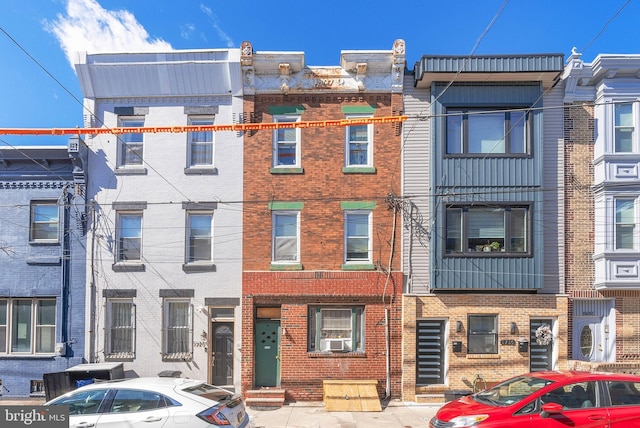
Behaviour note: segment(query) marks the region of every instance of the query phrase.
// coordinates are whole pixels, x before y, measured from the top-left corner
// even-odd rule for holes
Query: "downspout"
[[[95,200],[91,200],[91,227],[92,231],[91,242],[91,252],[90,267],[91,271],[90,294],[90,305],[89,309],[90,313],[89,346],[89,362],[91,363],[95,362],[95,353],[96,345],[95,347],[96,333],[95,335],[96,322],[95,318],[96,314],[95,308],[96,300],[95,292],[96,294],[95,273],[95,247],[96,225],[95,204]]]
[[[61,297],[62,311],[61,334],[61,342],[63,345],[61,356],[67,357],[68,346],[69,326],[69,313],[70,307],[69,303],[70,289],[70,265],[71,261],[70,242],[70,229],[69,225],[70,219],[70,203],[69,199],[71,195],[68,192],[68,185],[63,188],[62,202],[63,200],[63,229],[62,252],[61,275],[62,284]]]
[[[397,219],[397,202],[393,201],[393,225],[391,241],[391,246],[388,265],[387,274],[382,296],[382,302],[384,306],[385,320],[385,351],[386,359],[385,363],[386,369],[386,376],[385,399],[389,398],[391,395],[391,380],[390,355],[389,308],[385,300],[385,296],[392,270],[392,263],[395,245],[395,238]]]

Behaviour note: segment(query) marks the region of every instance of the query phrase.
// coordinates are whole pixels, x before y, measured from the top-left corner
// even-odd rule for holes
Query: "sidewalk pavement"
[[[382,412],[328,412],[322,402],[295,402],[274,410],[260,410],[247,407],[247,412],[251,418],[252,425],[256,428],[374,428],[378,427],[391,428],[427,428],[430,420],[436,413],[442,404],[422,404],[392,400],[384,407]]]

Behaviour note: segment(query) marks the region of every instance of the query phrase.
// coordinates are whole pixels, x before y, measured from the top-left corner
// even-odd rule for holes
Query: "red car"
[[[500,427],[519,428],[565,428],[570,427],[593,428],[598,427],[627,428],[640,427],[640,376],[623,374],[569,371],[545,371],[526,374],[509,379],[493,387],[445,404],[430,421],[430,428],[454,428],[469,427],[492,428]]]

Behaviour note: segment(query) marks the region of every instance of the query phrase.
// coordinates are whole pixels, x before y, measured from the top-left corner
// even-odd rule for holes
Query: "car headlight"
[[[450,427],[455,428],[472,427],[485,420],[490,416],[482,413],[481,415],[471,415],[455,417],[449,421]]]

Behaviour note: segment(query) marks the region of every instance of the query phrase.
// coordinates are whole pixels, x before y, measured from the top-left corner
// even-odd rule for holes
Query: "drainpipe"
[[[91,242],[91,254],[90,267],[91,271],[90,294],[90,300],[89,315],[90,319],[89,338],[89,354],[88,359],[90,363],[95,362],[95,351],[96,347],[95,344],[96,336],[95,332],[96,324],[96,312],[95,308],[96,302],[95,265],[95,241],[96,229],[95,200],[91,200],[91,227],[92,231]]]
[[[67,357],[67,351],[69,335],[69,318],[70,272],[70,260],[71,256],[70,247],[70,198],[71,196],[68,191],[68,185],[63,188],[62,202],[63,200],[63,225],[62,248],[61,278],[62,282],[61,297],[62,312],[61,333],[61,342],[63,345],[61,356]]]
[[[393,205],[393,225],[389,258],[387,274],[382,296],[382,301],[384,306],[385,316],[385,349],[386,359],[385,363],[386,367],[386,377],[385,398],[389,398],[391,395],[391,384],[390,353],[389,308],[385,300],[385,296],[392,270],[392,262],[394,253],[397,216],[398,203],[394,200]]]

